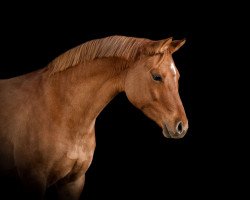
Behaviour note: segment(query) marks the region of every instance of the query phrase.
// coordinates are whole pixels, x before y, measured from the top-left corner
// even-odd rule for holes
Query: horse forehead
[[[167,73],[169,70],[175,75],[176,75],[177,71],[175,64],[172,60],[168,60],[170,61],[163,62],[160,67],[162,70],[162,71]]]
[[[174,75],[176,75],[176,69],[175,65],[173,61],[171,61],[170,66],[170,68]]]

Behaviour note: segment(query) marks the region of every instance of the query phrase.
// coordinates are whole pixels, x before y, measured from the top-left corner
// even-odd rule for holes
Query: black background
[[[119,94],[103,111],[99,116],[96,123],[96,130],[97,146],[93,162],[87,173],[86,182],[82,199],[127,199],[136,198],[143,199],[148,197],[152,199],[176,199],[180,197],[195,197],[200,199],[230,196],[234,195],[241,196],[245,191],[243,182],[249,176],[246,172],[247,146],[242,144],[246,136],[236,137],[242,133],[232,128],[236,123],[235,117],[240,119],[241,115],[231,115],[238,108],[229,106],[233,96],[229,91],[236,89],[230,80],[233,63],[233,58],[228,64],[224,61],[232,56],[232,51],[225,53],[235,40],[232,36],[232,32],[237,26],[230,15],[231,9],[226,5],[221,7],[216,4],[201,4],[179,3],[173,4],[152,2],[139,5],[127,2],[121,2],[100,4],[96,2],[92,4],[61,3],[56,5],[37,3],[33,5],[29,4],[20,6],[16,4],[1,7],[1,22],[0,47],[1,51],[0,68],[0,78],[8,78],[20,75],[43,67],[54,58],[67,50],[88,40],[113,35],[122,35],[149,38],[157,40],[172,36],[176,39],[186,38],[187,42],[179,51],[174,54],[174,59],[181,75],[180,84],[180,93],[189,121],[189,132],[182,140],[173,140],[164,138],[159,127],[131,105],[124,94]]]

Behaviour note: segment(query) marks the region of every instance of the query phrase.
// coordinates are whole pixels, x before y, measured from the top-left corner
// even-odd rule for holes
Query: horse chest
[[[59,137],[57,141],[63,141],[61,142],[54,142],[54,149],[57,149],[53,153],[54,156],[52,156],[48,178],[49,185],[56,183],[57,181],[70,179],[71,180],[85,173],[88,169],[92,161],[93,156],[95,148],[95,136],[94,131],[89,132],[84,130],[83,134],[79,134],[72,138],[68,137]],[[72,135],[76,133],[68,133],[67,135]]]
[[[87,149],[83,146],[77,145],[75,145],[71,148],[73,149],[68,150],[67,154],[67,158],[68,158],[72,160],[76,160],[76,159],[83,162],[87,159],[87,155],[89,150]]]
[[[76,146],[72,146],[66,153],[66,157],[65,155],[59,162],[56,162],[49,176],[49,181],[51,185],[59,180],[64,179],[62,180],[72,179],[85,173],[89,167],[92,161],[94,150],[94,149],[86,147],[87,146],[82,146],[74,145]]]
[[[87,150],[85,150],[81,148],[76,148],[76,149],[67,153],[67,159],[71,160],[72,162],[72,166],[70,170],[69,175],[77,173],[85,173],[87,170],[88,166],[89,166],[92,159],[90,155],[92,154]]]
[[[73,161],[73,165],[69,174],[68,175],[69,177],[76,176],[74,175],[85,173],[89,167],[93,158],[94,149],[87,146],[74,146],[73,149],[67,152],[67,158]]]

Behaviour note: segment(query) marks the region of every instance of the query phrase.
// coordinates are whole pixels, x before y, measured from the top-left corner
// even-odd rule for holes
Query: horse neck
[[[53,97],[56,99],[54,102],[58,102],[57,108],[62,109],[63,111],[61,116],[64,118],[65,123],[72,123],[67,126],[74,127],[81,126],[81,128],[85,128],[89,129],[95,123],[95,119],[105,106],[111,101],[114,96],[120,92],[124,91],[124,82],[127,69],[127,64],[117,59],[103,59],[90,62],[77,66],[70,68],[63,72],[60,72],[57,74],[52,75],[51,79],[50,86],[56,96]]]

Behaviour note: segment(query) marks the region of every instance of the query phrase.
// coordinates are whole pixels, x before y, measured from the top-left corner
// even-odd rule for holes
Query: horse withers
[[[178,80],[180,76],[171,55],[184,44],[185,40],[176,40],[168,39],[157,41],[146,39],[121,36],[112,36],[105,38],[89,41],[62,54],[42,69],[25,75],[0,81],[0,163],[1,173],[16,168],[18,176],[27,192],[33,199],[42,199],[48,187],[55,185],[59,199],[78,199],[82,191],[84,184],[85,174],[91,163],[95,147],[95,136],[94,129],[97,116],[116,94],[125,92],[130,102],[158,124],[162,128],[164,136],[168,138],[181,138],[186,134],[188,127],[188,122],[178,91]]]

